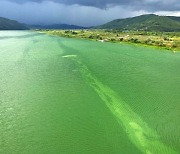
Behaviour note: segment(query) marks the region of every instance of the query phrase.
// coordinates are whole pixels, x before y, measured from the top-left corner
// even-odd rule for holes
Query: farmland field
[[[41,153],[84,154],[137,154],[141,153],[154,154],[166,154],[180,153],[180,79],[180,52],[174,53],[163,49],[159,49],[127,44],[104,43],[86,40],[73,39],[47,35],[29,31],[0,31],[0,153],[18,153]]]

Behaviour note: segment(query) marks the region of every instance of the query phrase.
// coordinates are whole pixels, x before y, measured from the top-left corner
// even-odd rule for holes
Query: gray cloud
[[[137,10],[140,9],[142,9],[150,11],[151,10],[156,11],[160,10],[159,11],[180,11],[180,5],[179,0],[48,0],[50,1],[63,4],[70,5],[76,4],[86,6],[91,6],[103,9],[110,8],[108,7],[113,7],[119,5],[126,7],[126,6],[130,6]],[[46,0],[7,0],[9,1],[18,3],[33,2],[40,3],[43,1],[48,1]]]
[[[31,24],[53,24],[60,23],[75,24],[85,26],[90,26],[102,24],[111,20],[119,18],[127,17],[144,13],[144,11],[133,11],[129,9],[131,8],[124,8],[120,6],[116,6],[108,9],[107,10],[89,6],[71,5],[66,5],[58,3],[47,1],[40,3],[24,3],[22,4],[9,2],[7,1],[1,1],[0,4],[0,16],[6,17],[8,18],[15,19],[21,22]]]
[[[32,24],[50,24],[63,23],[80,25],[85,26],[90,26],[97,25],[105,23],[114,19],[121,18],[130,17],[147,13],[155,13],[163,15],[180,15],[179,3],[175,0],[168,1],[166,0],[162,1],[158,0],[103,0],[46,0],[48,1],[42,0],[0,0],[0,16],[9,18],[17,20],[23,23]]]

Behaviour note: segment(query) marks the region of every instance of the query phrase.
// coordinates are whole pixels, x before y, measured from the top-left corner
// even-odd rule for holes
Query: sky
[[[153,13],[159,15],[165,15],[180,16],[180,0],[0,0],[0,17],[4,17],[16,20],[22,23],[31,24],[38,24],[45,25],[56,24],[60,24],[64,23],[67,24],[71,24],[83,26],[93,26],[100,25],[115,19],[131,17],[144,14],[148,14]]]

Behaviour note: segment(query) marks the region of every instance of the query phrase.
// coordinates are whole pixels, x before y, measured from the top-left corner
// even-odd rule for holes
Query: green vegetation
[[[99,26],[95,28],[102,29],[116,29],[124,31],[128,30],[141,31],[147,31],[172,32],[179,32],[180,30],[180,17],[164,16],[160,16],[152,14],[148,14],[150,15],[143,15],[131,18],[121,19],[114,20],[110,22],[100,26]]]
[[[119,43],[124,42],[136,44],[141,44],[150,46],[154,46],[163,48],[175,51],[180,51],[180,32],[145,32],[143,31],[139,32],[135,31],[123,32],[116,30],[96,30],[90,29],[92,30],[40,30],[40,32],[44,32],[51,35],[62,36],[60,37],[78,38],[92,40],[104,42],[112,42]]]
[[[18,22],[17,21],[4,18],[0,17],[0,30],[27,30],[28,29],[25,25]]]

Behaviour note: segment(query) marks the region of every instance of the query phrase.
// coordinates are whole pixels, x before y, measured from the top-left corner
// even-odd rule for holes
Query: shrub
[[[123,41],[124,39],[125,38],[121,37],[120,36],[119,41]]]
[[[165,42],[166,41],[168,41],[171,40],[167,37],[164,37]]]
[[[67,30],[63,33],[69,33],[71,31]]]
[[[104,39],[100,36],[99,39],[102,40]]]
[[[153,43],[151,39],[149,37],[145,42],[145,44],[151,45]]]
[[[115,38],[112,38],[109,40],[114,41],[115,41]]]
[[[78,33],[74,31],[72,31],[72,32],[73,35],[77,35]]]
[[[95,37],[93,35],[89,35],[89,37],[87,38],[93,39]]]
[[[172,48],[176,48],[177,46],[177,44],[175,43],[173,43]]]
[[[127,40],[130,42],[135,43],[139,43],[140,41],[136,38],[131,38]]]
[[[162,47],[165,47],[165,43],[164,45],[163,41],[158,41],[158,45]]]
[[[96,37],[98,40],[100,37],[100,35],[98,33]]]
[[[133,42],[135,43],[139,43],[140,41],[136,38],[134,38]]]

